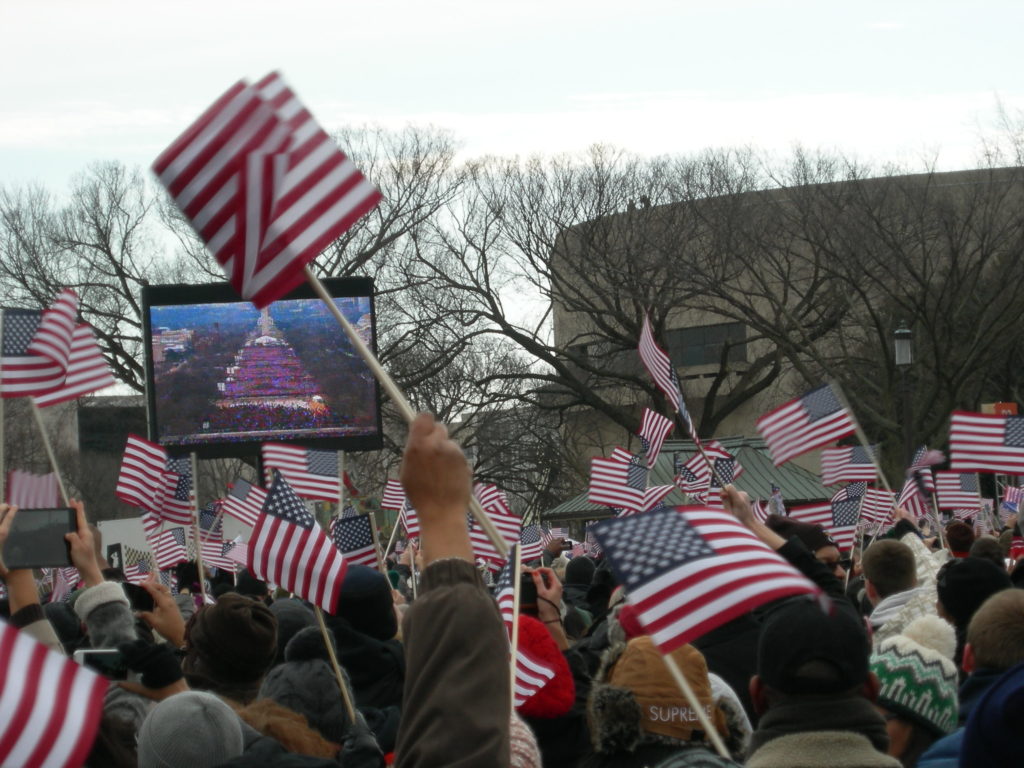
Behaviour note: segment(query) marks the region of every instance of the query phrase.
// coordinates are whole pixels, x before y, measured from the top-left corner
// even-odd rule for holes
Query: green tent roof
[[[796,465],[788,463],[776,468],[769,456],[765,442],[762,438],[730,437],[717,439],[719,443],[737,458],[744,471],[735,482],[736,487],[753,497],[768,500],[773,482],[780,488],[787,506],[830,498],[837,488],[823,486],[818,476]],[[694,454],[695,448],[692,441],[666,441],[649,478],[649,486],[673,485],[675,473],[674,467],[676,454],[684,462]],[[609,507],[590,503],[585,492],[540,515],[546,521],[581,519],[597,519],[612,515]],[[667,505],[680,505],[688,503],[686,494],[675,488],[664,500]]]

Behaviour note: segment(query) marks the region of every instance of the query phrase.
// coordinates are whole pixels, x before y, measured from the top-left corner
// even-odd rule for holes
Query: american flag
[[[354,506],[350,503],[346,503],[343,508],[340,515],[341,518],[345,519],[358,516],[358,512]]]
[[[535,524],[522,527],[520,539],[522,554],[522,561],[527,563],[536,560],[541,559],[543,552],[542,536],[540,526]]]
[[[279,471],[275,470],[273,481],[260,517],[253,531],[249,548],[249,568],[258,578],[275,583],[331,613],[334,609],[346,568],[346,561],[320,527],[303,502],[290,487]]]
[[[0,766],[75,768],[83,765],[91,749],[103,711],[103,702],[109,681],[91,670],[54,651],[5,622],[0,622],[0,657],[3,661],[3,695],[0,699],[0,718],[4,724],[4,738],[0,740]]]
[[[412,538],[418,537],[420,532],[418,517],[415,510],[405,500],[398,517],[398,524],[404,527],[407,537]]]
[[[920,519],[929,515],[929,502],[921,493],[920,489],[916,481],[912,478],[907,478],[897,500],[897,506],[905,509],[912,514],[915,519]],[[930,469],[928,473],[931,477]]]
[[[951,469],[962,472],[1004,473],[1014,475],[1024,475],[1024,416],[1002,416],[956,411],[951,415],[950,438]]]
[[[980,494],[977,473],[962,473],[951,471],[939,471],[935,473],[936,485],[936,495],[940,509],[952,509],[960,507],[970,507],[976,510],[980,504]]]
[[[822,451],[821,460],[821,480],[823,485],[830,486],[843,481],[873,481],[876,476],[874,457],[877,452],[877,446],[869,446],[869,450],[863,446],[854,446],[850,447],[828,448]]]
[[[168,522],[186,525],[193,524],[194,508],[191,463],[189,456],[168,459],[166,472],[164,476],[166,492],[157,513]]]
[[[248,548],[247,544],[241,541],[240,537],[236,537],[234,540],[224,543],[223,556],[232,562],[237,566],[246,567],[248,560]]]
[[[585,527],[585,541],[587,548],[587,554],[592,557],[599,557],[603,555],[603,549],[595,537],[592,530],[593,525],[598,521],[589,521]]]
[[[842,550],[849,549],[852,545],[863,499],[862,493],[851,492],[848,488],[843,488],[834,495],[830,501],[794,507],[789,509],[789,517],[798,521],[822,526],[836,542],[836,546]]]
[[[1024,497],[1024,488],[1013,486],[1007,486],[1004,488],[1003,501],[1019,506],[1022,497]]]
[[[186,547],[186,537],[184,527],[175,527],[147,537],[156,562],[157,567],[161,570],[172,568],[179,563],[188,559]]]
[[[39,475],[20,470],[12,470],[8,472],[7,487],[7,503],[22,509],[41,509],[58,507],[60,503],[59,489],[56,475],[52,472],[43,475]]]
[[[642,417],[642,422],[638,433],[649,469],[654,467],[663,444],[674,428],[674,423],[669,419],[654,411],[649,408],[645,408]]]
[[[545,547],[553,541],[559,539],[563,539],[568,538],[568,530],[562,527],[552,527],[550,528],[542,528],[541,542],[543,547]]]
[[[78,305],[77,297],[72,291],[65,290],[46,311],[12,309],[2,310],[2,337],[0,341],[0,394],[5,398],[43,395],[60,387],[65,380]]]
[[[716,440],[711,440],[704,445],[704,455],[699,451],[692,454],[688,460],[677,469],[676,484],[685,492],[693,495],[706,494],[714,488],[720,488],[716,479],[726,483],[731,483],[742,474],[744,470],[735,457]],[[713,475],[708,461],[715,467]]]
[[[671,653],[674,649],[767,602],[790,595],[819,595],[818,589],[728,513],[704,508],[680,508],[598,523],[593,529],[617,578],[625,587],[628,601],[638,609],[638,619],[664,654]]]
[[[127,503],[151,512],[158,512],[165,493],[165,482],[164,478],[168,459],[166,451],[160,446],[134,434],[129,434],[115,491],[117,498]]]
[[[229,571],[234,571],[235,563],[225,556],[225,543],[223,537],[223,515],[217,516],[223,510],[223,502],[216,501],[208,504],[201,509],[199,516],[200,540],[200,551],[205,565]]]
[[[750,501],[755,519],[763,523],[767,518],[769,514],[768,507],[759,499]]]
[[[877,525],[885,526],[891,523],[896,499],[895,493],[881,489],[869,488],[865,493],[861,512],[861,516],[864,520]]]
[[[229,515],[250,526],[255,526],[266,498],[266,492],[263,488],[253,485],[247,481],[238,479],[229,487],[227,496],[223,501],[223,510],[225,514]]]
[[[665,395],[674,410],[678,412],[690,435],[694,434],[692,420],[684,402],[676,370],[668,354],[659,347],[655,341],[649,317],[645,314],[640,337],[638,351],[644,366],[658,387]]]
[[[634,511],[638,511],[643,508],[644,494],[647,484],[648,469],[636,458],[628,463],[613,459],[594,457],[591,461],[591,471],[588,500],[594,503],[619,507]]]
[[[511,546],[519,542],[522,525],[521,519],[511,511],[507,496],[495,485],[477,483],[474,488],[474,493],[485,512],[487,512],[502,538]],[[506,558],[499,553],[474,517],[470,524],[470,537],[474,555],[493,565],[504,562]]]
[[[35,401],[38,406],[47,407],[83,396],[117,383],[99,347],[92,329],[88,324],[78,324],[74,330],[64,381],[60,386],[52,391],[36,396]]]
[[[517,651],[514,690],[514,707],[519,707],[536,694],[555,676],[555,671],[529,653],[528,649],[518,646]],[[510,553],[507,562],[498,577],[495,589],[495,595],[510,641],[514,624],[514,591],[515,585],[513,572],[515,560],[514,548]]]
[[[305,498],[333,501],[339,500],[339,467],[337,451],[313,450],[291,445],[275,443],[266,443],[261,447],[264,463],[268,470],[275,468],[280,470],[282,474],[296,493]]]
[[[775,514],[783,516],[787,514],[782,493],[781,488],[774,483],[771,483],[771,495],[768,501],[768,507],[771,514]]]
[[[129,583],[137,585],[140,584],[148,578],[152,572],[152,567],[149,561],[148,554],[137,550],[133,550],[129,546],[126,550],[124,557],[125,566],[123,570],[125,580]]]
[[[75,567],[61,567],[55,569],[54,584],[50,597],[50,602],[65,602],[71,595],[75,587],[80,582],[80,575]]]
[[[377,567],[377,554],[372,533],[371,523],[368,515],[360,515],[355,517],[343,518],[333,518],[330,524],[330,532],[331,538],[337,548],[344,556],[347,563],[364,565],[373,567]]]
[[[922,492],[926,494],[935,492],[935,484],[931,466],[945,462],[945,456],[940,451],[930,450],[925,446],[919,446],[915,453],[907,472],[908,477],[916,478],[920,485]]]
[[[766,441],[776,466],[809,451],[833,442],[854,432],[855,425],[851,415],[843,406],[830,385],[825,384],[792,401],[769,412],[758,419],[757,428]]]
[[[253,86],[242,80],[234,85],[156,159],[152,169],[218,261],[235,289],[260,308],[286,294],[303,280],[303,267],[379,202],[382,197],[324,131],[277,73],[271,73]]]
[[[399,480],[389,479],[386,483],[385,489],[381,498],[380,505],[382,509],[395,509],[400,510],[404,507],[406,498],[404,489]]]

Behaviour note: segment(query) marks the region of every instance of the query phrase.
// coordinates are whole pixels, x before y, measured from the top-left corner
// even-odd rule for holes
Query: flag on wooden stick
[[[253,485],[247,481],[239,479],[229,486],[228,494],[223,501],[223,508],[224,514],[231,516],[250,526],[255,526],[266,498],[266,492],[263,488]]]
[[[656,344],[649,316],[645,314],[638,347],[639,355],[644,366],[658,387],[663,393],[672,407],[679,415],[691,435],[696,439],[691,417],[685,405],[677,373],[669,355]]]
[[[874,457],[877,451],[877,446],[869,446],[870,450],[861,445],[855,446],[823,449],[821,459],[821,480],[823,485],[830,486],[843,481],[873,481],[876,476]]]
[[[967,507],[976,510],[980,507],[981,500],[977,474],[948,471],[935,472],[936,492],[937,498],[940,509],[952,509],[962,507]]]
[[[318,524],[303,502],[290,487],[279,471],[274,470],[274,478],[249,543],[249,568],[258,578],[275,583],[329,612],[333,612],[345,573],[347,562]]]
[[[340,518],[333,518],[330,523],[330,532],[331,538],[337,548],[344,556],[348,563],[375,567],[377,563],[377,555],[369,515],[359,515],[354,517]]]
[[[641,425],[638,433],[647,463],[648,467],[653,469],[665,440],[673,430],[674,426],[673,421],[646,407],[643,413]]]
[[[769,412],[758,419],[757,428],[766,441],[776,466],[811,450],[831,443],[854,432],[856,428],[852,417],[829,384],[825,384],[792,401]]]
[[[592,528],[616,576],[625,587],[628,601],[638,609],[638,619],[664,654],[668,652],[765,603],[782,597],[802,594],[818,596],[821,592],[792,566],[753,535],[731,515],[723,511],[684,507],[598,523]]]
[[[52,391],[36,396],[35,403],[40,407],[47,407],[81,397],[117,383],[109,366],[102,354],[92,329],[88,324],[78,324],[74,330],[65,377],[61,385]]]
[[[276,72],[251,85],[244,80],[235,84],[155,160],[153,171],[223,268],[229,281],[241,295],[260,308],[283,296],[303,280],[303,267],[380,201],[381,195],[341,151]]]
[[[73,291],[64,290],[47,310],[6,309],[2,311],[2,337],[0,341],[0,395],[5,398],[43,395],[62,386],[66,378],[79,300]]]
[[[39,475],[20,470],[12,470],[8,473],[7,484],[7,503],[22,509],[36,509],[55,508],[60,505],[60,493],[56,475],[52,472],[47,474]]]
[[[262,447],[264,465],[269,469],[278,468],[295,492],[305,498],[333,501],[339,500],[339,467],[337,451],[312,450],[292,445],[276,443],[265,443]]]

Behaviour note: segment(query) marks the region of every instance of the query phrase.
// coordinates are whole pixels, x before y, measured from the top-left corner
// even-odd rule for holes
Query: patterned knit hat
[[[897,715],[921,726],[938,736],[950,733],[957,727],[958,705],[957,670],[952,660],[957,645],[954,630],[948,623],[936,616],[923,616],[910,623],[901,634],[882,641],[871,659],[871,670],[879,677],[880,687],[877,703]]]

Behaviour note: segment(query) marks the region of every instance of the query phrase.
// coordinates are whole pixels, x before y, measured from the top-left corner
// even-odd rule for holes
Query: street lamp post
[[[895,330],[893,335],[894,351],[894,363],[900,373],[902,396],[901,418],[902,422],[904,446],[904,460],[908,466],[913,457],[912,409],[910,395],[909,370],[913,362],[913,355],[912,332],[905,323],[901,323],[900,327]]]

